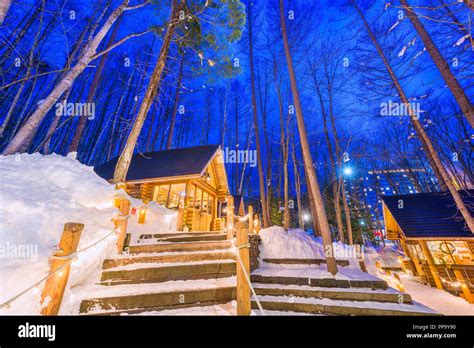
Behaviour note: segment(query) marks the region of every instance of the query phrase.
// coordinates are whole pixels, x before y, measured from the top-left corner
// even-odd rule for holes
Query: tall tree
[[[112,26],[120,15],[125,11],[142,7],[148,3],[135,6],[128,7],[129,0],[124,0],[109,16],[103,25],[83,52],[77,62],[59,82],[55,86],[49,94],[28,119],[27,123],[21,128],[3,151],[3,155],[13,154],[17,152],[24,152],[30,143],[36,131],[48,112],[71,85],[74,81],[84,70],[91,62],[124,42],[130,38],[136,36],[143,35],[145,32],[138,34],[131,34],[111,46],[100,52],[97,52],[98,47],[109,31]]]
[[[302,110],[293,63],[287,36],[285,19],[284,4],[283,0],[279,0],[280,14],[280,21],[287,65],[290,79],[290,83],[293,96],[299,133],[304,164],[309,184],[308,193],[313,196],[314,202],[316,206],[318,220],[323,240],[326,256],[326,263],[329,272],[334,275],[337,273],[337,266],[333,249],[331,233],[325,210],[324,204],[310,151]]]
[[[269,227],[269,214],[266,201],[265,178],[263,170],[262,154],[259,131],[259,124],[257,110],[257,105],[255,87],[254,56],[253,58],[253,39],[252,16],[252,4],[250,1],[247,7],[247,15],[249,38],[250,78],[251,80],[252,108],[256,145],[257,157],[257,161],[259,177],[260,199],[262,210],[263,224],[264,228]]]

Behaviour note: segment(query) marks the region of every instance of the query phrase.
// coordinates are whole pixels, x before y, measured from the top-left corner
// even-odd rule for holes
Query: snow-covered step
[[[375,290],[364,288],[331,288],[291,285],[254,283],[253,285],[257,295],[274,296],[287,296],[313,298],[324,298],[336,300],[367,301],[387,302],[398,303],[413,303],[410,295],[396,291],[392,289],[382,290]]]
[[[186,308],[198,306],[206,306],[224,303],[234,300],[236,295],[235,291],[236,277],[229,277],[220,279],[171,281],[159,284],[129,284],[112,287],[102,286],[97,285],[90,291],[90,298],[81,302],[80,313],[116,315],[126,313],[131,314],[138,314],[144,312],[168,310],[178,308]]]
[[[323,259],[314,259],[316,258],[308,259],[283,258],[264,258],[262,261],[266,263],[272,264],[289,265],[318,265],[325,264],[327,260]],[[349,265],[349,261],[347,260],[339,259],[335,261],[337,262],[336,263],[341,266],[347,266]]]
[[[315,314],[338,315],[399,315],[403,316],[414,315],[438,315],[440,314],[420,304],[411,304],[370,301],[351,301],[324,299],[311,298],[287,296],[257,296],[263,308],[273,311],[282,311],[299,312]],[[252,309],[258,309],[257,302],[252,297]]]
[[[328,276],[319,278],[311,277],[307,277],[287,276],[256,274],[250,274],[252,283],[281,284],[286,285],[306,285],[314,287],[362,288],[379,289],[387,289],[388,287],[387,283],[380,279],[373,277],[375,279],[342,279]]]
[[[131,264],[102,271],[101,284],[106,285],[113,285],[137,283],[157,283],[175,280],[206,279],[228,277],[236,274],[236,265],[235,260],[220,260],[216,261],[193,262],[181,263],[169,263],[160,265],[140,264]]]
[[[130,256],[104,260],[103,269],[109,269],[115,267],[141,263],[141,264],[150,263],[174,263],[178,262],[180,263],[201,261],[220,260],[235,260],[235,253],[230,251],[223,250],[223,251],[218,250],[218,251],[185,252],[152,253],[148,254],[140,254],[140,256]]]
[[[160,243],[141,245],[133,245],[129,247],[129,253],[134,254],[142,253],[165,252],[193,251],[213,250],[226,249],[233,247],[231,241],[217,241],[199,242],[177,243]]]
[[[213,233],[213,234],[191,235],[166,236],[155,237],[157,241],[170,242],[192,242],[215,241],[222,241],[227,239],[227,235],[223,233]]]

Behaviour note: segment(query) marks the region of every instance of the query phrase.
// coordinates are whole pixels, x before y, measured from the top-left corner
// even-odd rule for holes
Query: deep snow
[[[78,250],[84,249],[102,239],[99,243],[83,252],[79,253],[77,260],[72,262],[71,272],[61,308],[61,314],[77,314],[81,297],[76,295],[99,280],[103,259],[117,256],[115,245],[116,239],[112,220],[119,211],[113,206],[115,190],[113,185],[96,175],[92,168],[82,164],[76,160],[74,153],[66,157],[54,154],[46,156],[36,153],[0,157],[0,303],[3,303],[47,275],[49,268],[48,259],[58,244],[65,222],[79,222],[85,225],[79,244]],[[148,224],[142,225],[137,224],[138,214],[130,218],[128,231],[135,235],[160,230],[167,231],[174,228],[176,213],[155,204],[151,204],[147,213]],[[40,314],[40,297],[44,282],[23,295],[5,308],[0,308],[0,314]],[[132,198],[132,207],[138,208],[144,203]]]

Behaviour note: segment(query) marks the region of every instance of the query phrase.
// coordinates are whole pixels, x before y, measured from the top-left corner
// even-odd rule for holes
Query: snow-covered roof
[[[220,153],[220,145],[206,145],[200,146],[159,151],[153,152],[141,153],[133,155],[129,169],[126,178],[127,181],[138,181],[150,179],[159,179],[177,177],[183,177],[202,176],[214,157]],[[112,179],[118,158],[115,158],[93,169],[100,176],[107,180]]]

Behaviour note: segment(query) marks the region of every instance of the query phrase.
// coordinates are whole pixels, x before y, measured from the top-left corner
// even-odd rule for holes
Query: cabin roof
[[[390,213],[396,221],[406,238],[459,237],[469,238],[474,236],[469,230],[462,215],[458,210],[452,197],[449,192],[438,192],[436,193],[424,193],[405,195],[396,195],[383,197],[383,201]],[[463,200],[473,216],[474,211],[474,189],[459,191]],[[400,199],[403,203],[403,208],[399,209]]]
[[[140,181],[148,179],[154,179],[178,177],[200,176],[204,174],[205,170],[215,156],[220,153],[220,145],[206,145],[200,146],[159,151],[135,154],[132,158],[128,172],[127,171],[126,181]],[[95,172],[104,179],[108,180],[112,180],[118,157],[94,168]]]

